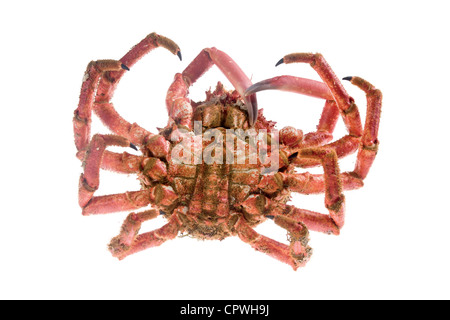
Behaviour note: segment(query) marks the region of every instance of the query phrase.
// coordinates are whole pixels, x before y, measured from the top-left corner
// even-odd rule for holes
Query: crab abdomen
[[[199,165],[169,163],[169,176],[175,191],[179,197],[179,205],[184,207],[180,214],[185,226],[185,232],[194,237],[204,239],[222,239],[233,234],[233,226],[238,217],[246,214],[241,204],[253,193],[258,191],[258,184],[261,178],[260,170],[253,165],[223,164],[212,163],[207,165],[204,161]]]

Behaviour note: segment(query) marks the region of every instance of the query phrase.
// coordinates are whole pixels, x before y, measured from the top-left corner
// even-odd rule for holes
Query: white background
[[[449,168],[448,127],[450,108],[448,96],[449,86],[448,10],[444,1],[293,1],[72,1],[15,1],[2,3],[0,66],[2,202],[0,221],[0,299],[395,299],[449,299]],[[152,132],[166,124],[165,95],[175,73],[182,71],[203,48],[214,46],[228,53],[255,82],[278,75],[287,74],[319,79],[308,65],[273,65],[286,54],[296,52],[321,52],[339,77],[357,75],[365,78],[382,90],[384,96],[380,135],[380,150],[363,189],[346,193],[347,205],[346,223],[339,237],[312,232],[310,244],[314,249],[313,257],[306,267],[295,272],[288,266],[252,249],[237,238],[229,238],[221,242],[202,242],[188,238],[179,238],[121,261],[112,258],[105,245],[116,235],[127,213],[83,217],[77,203],[77,188],[81,167],[75,156],[72,127],[73,110],[77,107],[82,77],[88,62],[97,59],[118,59],[153,30],[172,39],[182,48],[183,62],[163,49],[157,49],[140,61],[123,79],[113,99],[118,110],[129,122],[137,122]],[[320,100],[283,92],[265,91],[258,95],[259,103],[268,119],[277,121],[280,127],[293,125],[307,132],[315,129],[323,104]],[[140,188],[135,178],[102,172],[99,194],[117,193]],[[215,67],[191,89],[194,100],[202,100],[205,91],[219,80],[228,83]],[[292,203],[299,207],[324,212],[323,196],[295,196]],[[285,242],[285,233],[269,221],[257,229],[264,234]],[[347,81],[345,86],[358,103],[361,113],[365,114],[365,96]],[[161,226],[164,222],[162,217],[143,226],[143,232]],[[342,162],[342,170],[353,170],[354,155]],[[96,119],[92,132],[108,132]],[[341,123],[337,129],[336,139],[346,133]]]

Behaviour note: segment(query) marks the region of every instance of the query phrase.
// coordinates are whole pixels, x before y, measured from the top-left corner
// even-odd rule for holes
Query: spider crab
[[[75,111],[73,121],[77,157],[82,160],[84,169],[79,181],[79,202],[84,216],[122,211],[132,211],[150,205],[152,209],[132,213],[127,216],[118,235],[111,240],[108,248],[114,256],[120,259],[147,248],[158,246],[182,233],[201,239],[222,239],[235,235],[255,249],[288,264],[295,270],[309,261],[312,251],[308,244],[310,230],[338,235],[344,223],[345,199],[342,191],[361,188],[377,153],[378,144],[377,135],[381,109],[381,92],[359,77],[344,78],[364,91],[367,97],[367,112],[364,129],[356,105],[321,54],[299,53],[287,55],[276,64],[309,63],[324,82],[289,76],[280,76],[254,84],[228,55],[215,48],[204,49],[182,72],[177,74],[167,93],[166,103],[169,119],[168,124],[157,133],[151,133],[137,124],[127,122],[115,111],[111,99],[122,76],[141,58],[156,47],[163,47],[181,59],[180,49],[173,41],[153,32],[135,46],[121,60],[100,60],[90,62],[84,75],[78,107]],[[197,141],[193,145],[201,153],[211,146],[213,139],[194,139],[210,129],[226,132],[232,129],[267,131],[266,137],[280,143],[265,147],[272,160],[275,155],[277,167],[267,171],[267,163],[259,159],[254,163],[207,163],[204,158],[191,163],[177,163],[174,159],[178,151],[184,151],[192,161],[194,154],[186,148],[174,152],[185,141]],[[275,132],[273,122],[266,120],[257,106],[256,92],[268,89],[288,90],[326,100],[316,131],[306,134],[292,127],[287,127]],[[141,190],[94,197],[99,185],[100,168],[126,174],[136,174],[142,186]],[[227,92],[219,83],[214,92],[208,91],[206,102],[195,103],[188,98],[189,87],[215,64],[237,90]],[[310,211],[287,204],[291,192],[306,194],[324,194],[327,214]],[[256,233],[254,227],[270,218],[288,233],[288,245]],[[166,216],[167,224],[156,230],[139,234],[141,224],[160,215]],[[113,135],[90,134],[90,126],[93,111],[111,131]],[[357,151],[356,165],[353,171],[340,173],[338,159]],[[349,134],[334,142],[330,142],[338,117],[342,117]],[[125,152],[117,153],[106,150],[108,146],[130,147],[143,153],[139,156]],[[323,174],[295,173],[295,167],[306,167],[323,166]],[[235,156],[237,148],[216,142],[215,146]],[[246,141],[233,131],[233,140]]]

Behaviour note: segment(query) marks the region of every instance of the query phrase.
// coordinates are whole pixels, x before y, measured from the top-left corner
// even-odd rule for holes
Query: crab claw
[[[301,94],[313,97],[329,100],[334,99],[329,89],[324,83],[317,81],[298,77],[290,76],[279,76],[270,79],[264,80],[254,84],[247,88],[244,94],[247,96],[251,95],[259,91],[268,90],[276,90],[287,91]]]
[[[258,108],[257,103],[256,96],[257,95],[253,94],[248,96],[246,95],[244,96],[244,100],[247,107],[248,117],[250,126],[253,126],[255,123],[257,119],[258,115]]]

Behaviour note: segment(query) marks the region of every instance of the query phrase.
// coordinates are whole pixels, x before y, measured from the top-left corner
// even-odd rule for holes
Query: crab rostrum
[[[111,99],[121,78],[139,59],[157,47],[164,47],[181,59],[180,49],[171,39],[152,33],[134,47],[121,60],[97,60],[89,63],[83,79],[79,104],[73,120],[77,157],[82,160],[84,170],[79,181],[79,202],[84,216],[142,209],[128,215],[119,234],[110,241],[109,248],[114,257],[122,259],[133,253],[161,244],[180,235],[187,235],[200,239],[223,239],[230,236],[237,236],[252,247],[290,265],[294,269],[305,265],[313,252],[308,245],[309,230],[338,235],[344,223],[345,199],[342,191],[361,188],[376,155],[378,146],[377,136],[380,117],[382,94],[368,82],[358,77],[344,78],[364,91],[367,97],[367,111],[364,129],[355,102],[348,94],[321,54],[301,53],[287,55],[277,63],[309,63],[324,82],[289,76],[280,76],[254,84],[228,55],[215,48],[204,48],[182,73],[177,74],[167,93],[166,104],[169,119],[167,125],[156,133],[151,133],[137,124],[127,122],[115,111]],[[257,105],[256,92],[267,89],[275,89],[296,92],[325,100],[323,111],[315,132],[305,134],[299,129],[287,127],[277,131],[274,122],[266,120]],[[136,174],[141,184],[141,190],[94,197],[99,185],[100,168],[126,174]],[[227,91],[220,82],[215,89],[207,91],[205,102],[193,102],[188,97],[188,89],[214,64],[221,70],[234,87],[234,91]],[[324,194],[327,214],[301,209],[288,204],[291,192],[306,194]],[[269,218],[288,233],[288,245],[257,233],[253,228]],[[91,138],[90,127],[93,111],[114,134],[110,135],[95,134]],[[139,233],[141,223],[162,215],[168,223],[152,232]],[[355,152],[357,156],[355,168],[350,172],[340,172],[337,160]],[[343,118],[348,134],[332,143],[332,134],[339,117]],[[130,147],[141,152],[139,156],[125,152],[117,153],[106,150],[108,146]],[[296,167],[306,168],[314,166],[323,166],[323,174],[296,173]]]

